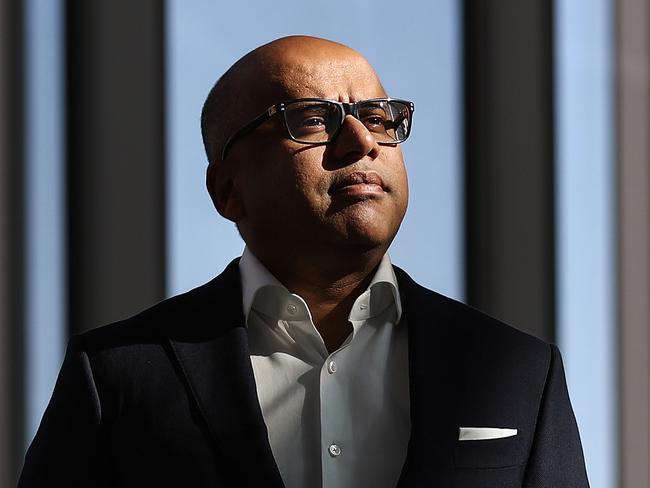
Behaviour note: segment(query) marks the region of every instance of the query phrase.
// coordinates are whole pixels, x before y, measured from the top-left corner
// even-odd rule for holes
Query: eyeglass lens
[[[285,119],[290,135],[299,142],[314,143],[328,142],[333,139],[341,124],[343,110],[340,105],[326,101],[299,101],[286,106],[285,113]],[[357,117],[378,142],[394,143],[405,140],[409,131],[409,106],[399,101],[371,100],[359,103],[356,107]]]

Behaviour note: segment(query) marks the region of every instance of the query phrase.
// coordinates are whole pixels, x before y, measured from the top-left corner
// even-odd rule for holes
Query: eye
[[[285,113],[285,119],[289,133],[294,139],[305,141],[323,141],[327,140],[337,120],[337,106],[332,104],[321,102],[306,101],[294,103],[290,105]]]
[[[326,107],[309,105],[295,109],[292,113],[292,124],[296,130],[312,132],[316,132],[324,130],[328,124]]]
[[[361,118],[361,120],[367,129],[372,132],[385,132],[390,121],[387,120],[384,112],[380,110],[376,110],[366,114]]]
[[[371,116],[364,117],[363,122],[366,127],[374,127],[385,126],[386,122],[385,118],[383,116],[377,115],[371,115]]]
[[[324,127],[325,125],[325,119],[322,117],[313,116],[305,118],[302,122],[302,126],[304,127],[311,128],[317,128]]]

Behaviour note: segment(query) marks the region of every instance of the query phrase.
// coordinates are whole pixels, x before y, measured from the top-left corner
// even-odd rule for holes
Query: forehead
[[[349,54],[334,56],[317,56],[313,57],[299,56],[284,60],[271,75],[271,83],[277,88],[277,97],[286,99],[310,97],[315,97],[342,101],[346,102],[386,96],[385,91],[375,72],[365,59],[358,55]]]

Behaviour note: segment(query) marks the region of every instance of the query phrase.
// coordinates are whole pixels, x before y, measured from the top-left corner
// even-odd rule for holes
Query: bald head
[[[364,57],[356,51],[342,44],[319,38],[304,36],[291,36],[276,40],[259,47],[242,57],[219,79],[210,92],[203,107],[201,122],[203,140],[209,162],[213,163],[219,160],[221,148],[227,138],[248,121],[268,107],[280,101],[295,98],[297,93],[302,93],[307,90],[325,98],[323,90],[329,78],[334,83],[342,72],[353,71],[366,78],[365,83],[381,87],[375,72]]]

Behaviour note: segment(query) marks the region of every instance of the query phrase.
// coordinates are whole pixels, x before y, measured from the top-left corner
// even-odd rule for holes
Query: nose
[[[367,156],[373,160],[377,158],[381,149],[374,136],[368,130],[361,121],[351,115],[347,115],[344,120],[339,132],[333,142],[332,154],[336,160],[342,163],[347,164],[357,161]]]

